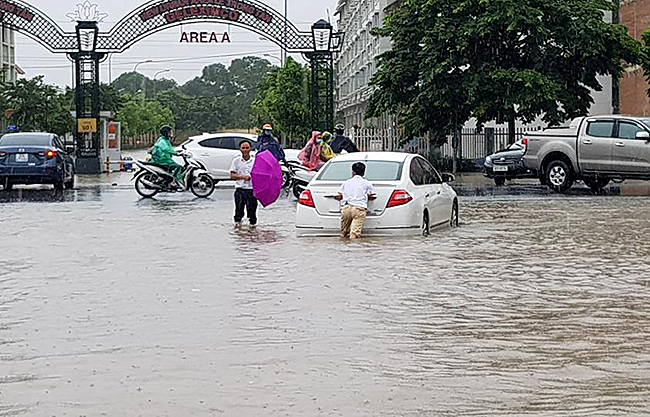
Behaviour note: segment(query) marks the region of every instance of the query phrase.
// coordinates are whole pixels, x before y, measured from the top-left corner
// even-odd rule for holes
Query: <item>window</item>
[[[442,184],[442,179],[439,174],[431,164],[423,158],[418,157],[417,159],[421,166],[424,173],[424,184]]]
[[[419,163],[418,158],[414,158],[411,162],[410,169],[410,177],[413,183],[417,186],[424,185],[425,183],[425,173],[423,168],[421,164]]]
[[[364,176],[367,180],[372,182],[389,181],[397,181],[401,179],[402,175],[402,170],[403,164],[399,162],[385,161],[346,161],[342,162],[333,162],[324,167],[318,178],[319,181],[345,181],[351,178],[352,174],[352,165],[357,162],[363,162],[366,166],[366,175]]]
[[[635,124],[628,122],[620,122],[619,125],[618,138],[625,139],[635,139],[637,133],[645,130]]]
[[[615,122],[613,121],[593,121],[595,122],[590,122],[587,128],[587,135],[594,137],[598,137],[609,138],[613,137],[613,129]]]
[[[223,149],[236,149],[235,142],[234,138],[230,138],[226,137],[227,138],[213,138],[204,140],[199,143],[202,147],[214,148]]]
[[[52,142],[52,137],[43,135],[36,136],[32,136],[21,134],[17,134],[13,135],[9,134],[4,136],[0,140],[0,146],[39,146],[37,147],[46,146],[51,146]]]
[[[240,147],[242,142],[248,142],[251,144],[251,148],[254,150],[255,150],[257,143],[256,141],[251,139],[245,138],[234,138],[236,149],[240,149],[238,148]]]

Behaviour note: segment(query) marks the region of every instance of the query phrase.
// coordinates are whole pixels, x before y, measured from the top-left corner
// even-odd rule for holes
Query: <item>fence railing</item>
[[[153,146],[159,137],[159,135],[155,132],[148,133],[132,136],[123,136],[122,139],[121,146],[122,150],[137,149],[147,148]]]
[[[356,129],[351,136],[361,151],[393,151],[413,153],[417,153],[427,157],[433,156],[445,158],[456,158],[460,160],[478,161],[499,150],[506,148],[509,143],[509,132],[507,128],[491,128],[487,127],[482,129],[470,128],[463,129],[455,140],[454,135],[449,135],[446,143],[434,150],[431,146],[431,136],[427,135],[423,137],[409,139],[405,138],[402,130],[390,128],[386,129],[368,128]],[[515,139],[519,140],[529,131],[539,130],[539,128],[518,128],[515,133]]]

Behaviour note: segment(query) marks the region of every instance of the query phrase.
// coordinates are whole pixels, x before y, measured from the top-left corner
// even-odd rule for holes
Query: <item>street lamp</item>
[[[158,75],[165,73],[171,72],[171,70],[169,69],[164,69],[166,70],[162,70],[155,73],[153,79],[153,93],[154,91],[153,97],[155,101],[156,98],[156,79]]]
[[[312,33],[314,45],[314,50],[317,52],[325,52],[330,51],[331,47],[333,27],[330,23],[322,19],[312,24]]]
[[[137,74],[137,69],[139,65],[153,62],[153,60],[149,59],[148,60],[142,61],[139,62],[135,64],[133,72]],[[137,89],[137,79],[134,75],[134,91],[138,90]],[[144,86],[145,79],[144,75],[143,78],[143,84]],[[146,87],[147,86],[143,87],[146,88]]]
[[[97,23],[93,21],[78,21],[76,28],[76,32],[79,49],[80,52],[95,52],[96,48],[99,29]]]

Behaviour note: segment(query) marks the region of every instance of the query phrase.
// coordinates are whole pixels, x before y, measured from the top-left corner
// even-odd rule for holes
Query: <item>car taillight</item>
[[[407,204],[413,200],[409,193],[403,190],[394,190],[387,204],[387,208],[395,207]]]
[[[522,144],[524,148],[524,154],[527,150],[528,142],[528,138],[525,138],[525,136],[522,140]]]
[[[46,152],[45,155],[47,159],[52,159],[56,157],[56,151],[55,151],[50,150]]]
[[[311,193],[309,190],[306,190],[302,192],[298,201],[298,203],[305,206],[314,208],[315,204]]]

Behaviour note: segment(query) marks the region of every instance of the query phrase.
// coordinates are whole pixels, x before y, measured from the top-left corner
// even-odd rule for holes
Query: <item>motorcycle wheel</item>
[[[210,196],[214,192],[215,186],[214,180],[207,174],[202,174],[197,177],[193,179],[190,188],[194,195],[200,198],[206,198]]]
[[[145,171],[138,175],[135,181],[135,188],[139,195],[145,198],[151,198],[155,196],[161,190],[152,188],[146,185],[143,181],[147,181],[151,182],[155,181],[156,175]]]
[[[305,189],[304,187],[299,184],[295,183],[293,187],[292,189],[293,193],[294,197],[298,199],[300,198],[300,196]]]

